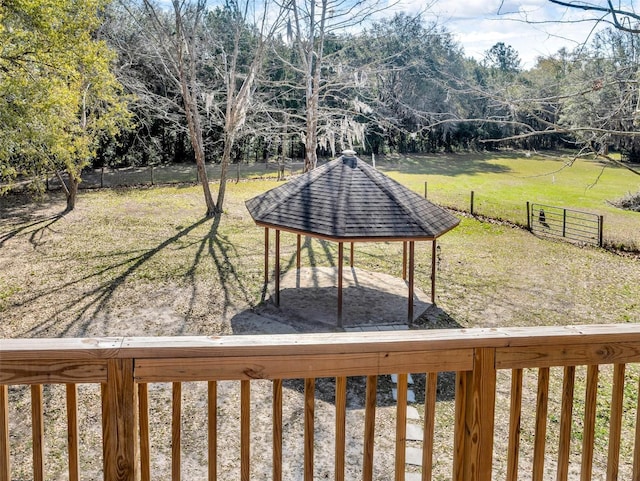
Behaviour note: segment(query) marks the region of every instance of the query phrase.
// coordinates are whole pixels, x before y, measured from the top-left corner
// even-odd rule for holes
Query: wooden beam
[[[8,421],[8,386],[4,385],[0,385],[0,481],[11,481],[10,470],[9,430]]]
[[[407,243],[405,240],[403,243],[402,269],[402,278],[405,282],[407,279]]]
[[[435,304],[436,275],[437,269],[437,241],[434,239],[432,242],[431,265],[431,304]]]
[[[415,245],[412,240],[409,244],[409,258],[408,267],[409,271],[408,292],[408,322],[410,325],[413,321],[414,313],[414,282],[415,260]]]
[[[275,305],[279,307],[280,303],[280,230],[276,230],[275,245],[275,270],[274,274],[275,280],[275,288],[274,297]]]
[[[297,240],[296,261],[296,266],[297,270],[300,270],[301,266],[301,235],[297,233]]]
[[[342,329],[343,326],[343,274],[344,252],[344,245],[341,241],[338,245],[338,288],[337,311],[337,326]]]
[[[264,231],[265,235],[264,239],[264,277],[265,293],[268,286],[269,280],[269,228],[265,227]]]

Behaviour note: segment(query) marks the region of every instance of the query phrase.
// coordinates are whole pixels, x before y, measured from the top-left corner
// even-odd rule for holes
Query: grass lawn
[[[624,211],[610,204],[626,195],[640,190],[640,177],[623,168],[588,160],[579,160],[570,165],[571,157],[540,155],[526,156],[522,153],[475,153],[434,156],[410,156],[400,159],[388,158],[379,163],[381,169],[400,182],[424,195],[424,183],[427,182],[429,199],[441,204],[468,211],[470,206],[470,192],[475,191],[474,211],[480,214],[526,225],[526,201],[593,213],[604,216],[604,243],[616,246],[625,245],[636,249],[640,249],[640,215],[636,212]]]

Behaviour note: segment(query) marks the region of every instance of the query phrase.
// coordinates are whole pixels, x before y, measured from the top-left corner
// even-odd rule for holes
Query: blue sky
[[[553,54],[563,47],[572,50],[590,37],[594,28],[601,28],[606,25],[592,21],[596,14],[557,6],[546,0],[515,1],[511,0],[437,0],[425,13],[425,20],[436,20],[452,32],[463,47],[467,56],[481,59],[486,51],[499,41],[516,48],[525,67],[533,67],[536,57]],[[415,11],[425,8],[424,0],[403,0],[403,8],[409,11]],[[598,0],[591,0],[591,4],[606,5],[606,1]],[[634,1],[626,1],[632,5]],[[613,2],[616,6],[621,2]],[[555,22],[562,19],[563,23]]]

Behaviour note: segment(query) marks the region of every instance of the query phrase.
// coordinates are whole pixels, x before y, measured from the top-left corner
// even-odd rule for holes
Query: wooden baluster
[[[598,365],[589,365],[587,371],[587,380],[585,400],[585,410],[582,451],[581,481],[590,481],[592,477],[593,452],[595,437],[595,426],[597,397],[598,379],[599,370]]]
[[[217,481],[217,385],[216,381],[209,381],[208,384],[208,477],[209,481]]]
[[[465,446],[466,412],[467,388],[467,383],[468,379],[467,372],[459,371],[456,375],[455,400],[455,414],[454,437],[453,470],[452,477],[453,481],[464,481]]]
[[[44,456],[43,452],[44,432],[43,407],[42,398],[43,392],[42,385],[31,385],[32,429],[33,477],[34,481],[44,481]]]
[[[363,481],[372,481],[373,477],[373,466],[374,444],[377,386],[377,376],[367,376],[366,388],[365,411],[364,442],[363,471]]]
[[[251,418],[250,385],[250,381],[246,380],[241,380],[241,418],[240,422],[241,426],[241,481],[250,481],[250,426]]]
[[[607,481],[617,481],[619,470],[619,462],[621,435],[623,407],[623,401],[625,377],[625,370],[626,366],[623,364],[616,364],[614,368],[610,421],[609,443],[607,469]]]
[[[512,370],[511,387],[510,413],[509,434],[509,440],[507,456],[507,481],[517,481],[518,477],[519,457],[520,442],[521,422],[522,396],[522,385],[523,373],[522,369],[516,369]]]
[[[11,481],[10,470],[9,432],[8,419],[8,385],[0,385],[0,481]]]
[[[345,477],[345,460],[346,438],[346,391],[347,377],[338,377],[336,380],[335,407],[336,411],[336,428],[335,451],[335,481],[344,481]]]
[[[638,396],[636,407],[636,415],[635,434],[634,445],[633,464],[632,481],[640,481],[640,396]],[[639,381],[638,392],[640,392],[640,376]]]
[[[313,481],[314,477],[314,422],[315,400],[315,378],[307,378],[305,381],[305,398],[304,421],[304,481]]]
[[[537,406],[534,446],[533,471],[532,477],[533,481],[543,481],[544,475],[544,468],[547,424],[548,401],[549,381],[549,367],[539,368],[538,375]]]
[[[568,481],[569,458],[571,443],[571,432],[573,408],[575,379],[575,366],[566,366],[564,372],[561,413],[558,454],[557,481]]]
[[[283,437],[282,414],[282,379],[275,379],[273,382],[273,444],[273,481],[282,481],[282,451]]]
[[[432,478],[433,448],[435,428],[435,414],[437,391],[437,383],[438,373],[430,372],[427,376],[425,399],[424,429],[423,438],[422,476],[422,481],[431,481]]]
[[[137,396],[133,374],[133,359],[108,359],[107,364],[107,382],[102,385],[103,450],[104,481],[135,481],[137,464]]]
[[[150,452],[149,429],[148,387],[148,386],[145,382],[138,385],[139,434],[140,438],[140,459],[141,481],[150,481]]]
[[[397,375],[397,399],[396,434],[395,467],[395,481],[404,481],[405,477],[406,461],[406,435],[407,401],[408,379],[408,375],[405,373]]]
[[[77,384],[66,384],[67,422],[68,455],[69,463],[68,469],[69,471],[69,481],[79,481],[79,455],[78,432],[77,405]]]
[[[179,382],[172,382],[172,426],[171,459],[171,463],[172,481],[180,481],[181,477],[181,415],[182,393],[182,384]]]

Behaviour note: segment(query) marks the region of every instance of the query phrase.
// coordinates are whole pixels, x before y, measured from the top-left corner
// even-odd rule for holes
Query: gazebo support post
[[[409,245],[409,278],[408,287],[409,285],[408,294],[408,322],[413,323],[414,300],[413,301],[414,293],[414,279],[415,251],[415,242],[410,240]]]
[[[350,267],[354,268],[354,242],[351,242],[350,245]]]
[[[435,293],[436,279],[437,259],[436,255],[437,251],[437,241],[435,238],[432,242],[431,266],[431,303],[435,305]]]
[[[407,279],[407,241],[403,241],[403,252],[402,273],[402,277],[405,282]]]
[[[264,273],[265,293],[268,286],[269,278],[269,228],[265,228],[265,246]]]
[[[344,251],[344,243],[339,241],[338,246],[338,291],[337,322],[337,326],[341,329],[343,326],[342,318],[343,296],[343,273]]]
[[[274,298],[276,307],[279,307],[280,303],[280,230],[276,228],[275,245],[275,274],[274,272],[275,279],[275,293]]]
[[[301,267],[301,235],[297,233],[297,249],[296,262],[297,270],[299,271]]]

